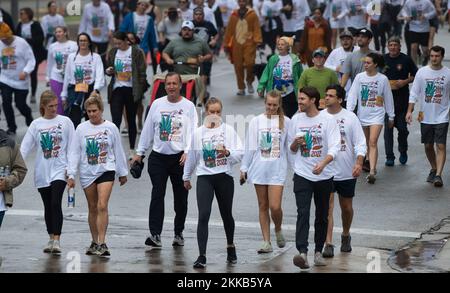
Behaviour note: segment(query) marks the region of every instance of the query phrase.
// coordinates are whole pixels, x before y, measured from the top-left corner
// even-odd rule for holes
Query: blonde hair
[[[205,110],[208,111],[209,106],[213,104],[219,104],[222,110],[223,108],[223,107],[222,103],[220,99],[215,97],[210,97],[205,104]]]
[[[282,106],[282,98],[280,93],[276,91],[273,90],[268,92],[264,100],[265,104],[267,102],[267,98],[268,96],[279,99],[278,100],[278,104],[277,114],[279,118],[279,128],[280,130],[284,130],[284,112]]]
[[[89,98],[85,101],[84,106],[85,109],[92,105],[96,105],[99,109],[99,110],[103,112],[104,108],[104,107],[101,95],[98,93],[94,91],[95,92],[92,92]]]
[[[291,48],[292,48],[294,43],[294,39],[291,37],[284,36],[280,37],[278,41],[282,40],[283,41]]]
[[[45,107],[52,101],[56,99],[56,100],[58,99],[56,95],[50,90],[45,90],[41,95],[40,100],[39,109],[41,116],[44,116],[45,114]]]

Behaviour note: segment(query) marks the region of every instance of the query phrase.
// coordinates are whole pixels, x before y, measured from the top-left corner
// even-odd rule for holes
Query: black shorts
[[[201,62],[200,71],[200,75],[203,76],[210,76],[212,67],[212,62],[210,61],[206,61],[202,63]]]
[[[435,17],[429,20],[429,24],[430,26],[435,28],[436,29],[436,33],[438,32],[439,24],[439,22],[438,17]]]
[[[333,181],[333,193],[336,192],[342,197],[347,198],[353,198],[355,195],[355,190],[357,179],[355,178],[353,179],[346,180],[340,181]]]
[[[417,43],[422,46],[428,46],[428,42],[430,33],[428,32],[420,33],[412,31],[409,31],[409,35],[410,41],[411,44],[416,43]]]
[[[421,123],[421,143],[428,144],[442,144],[446,145],[449,123],[447,122],[448,123],[433,124],[429,124]]]
[[[305,30],[297,30],[295,33],[295,38],[294,42],[297,43],[298,41],[298,44],[301,40],[302,35],[304,31]]]
[[[104,173],[94,181],[95,184],[99,184],[107,182],[114,182],[115,180],[115,171],[108,171]]]

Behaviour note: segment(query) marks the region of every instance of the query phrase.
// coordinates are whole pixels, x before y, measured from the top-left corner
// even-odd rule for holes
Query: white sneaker
[[[56,254],[60,254],[61,252],[60,242],[59,240],[55,240],[54,239],[52,248],[51,253]]]
[[[273,252],[273,249],[271,243],[268,241],[263,241],[261,245],[261,246],[257,252],[259,253],[257,254],[261,254]]]
[[[321,252],[316,252],[314,256],[314,265],[317,266],[326,266],[326,263],[324,258],[323,257]]]
[[[276,232],[276,237],[277,245],[280,249],[281,248],[285,247],[286,243],[282,230],[278,230],[280,231]]]
[[[51,238],[48,242],[48,243],[45,247],[43,251],[45,253],[50,253],[52,252],[53,244],[54,240],[52,239]]]

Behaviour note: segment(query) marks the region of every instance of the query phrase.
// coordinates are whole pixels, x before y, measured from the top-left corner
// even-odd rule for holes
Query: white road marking
[[[421,233],[419,232],[398,231],[388,230],[382,230],[359,228],[355,228],[351,227],[351,233],[353,234],[390,237],[411,238],[419,238]],[[44,217],[44,210],[22,210],[14,209],[7,212],[8,216],[35,216]],[[148,218],[137,218],[117,216],[110,216],[110,223],[127,221],[128,222],[141,222],[148,223]],[[260,229],[260,226],[258,222],[250,222],[236,221],[234,226],[241,228],[245,228]],[[87,213],[69,213],[65,210],[65,219],[74,219],[87,220]],[[222,227],[223,225],[222,221],[216,220],[210,220],[209,223],[210,226]],[[197,219],[187,218],[185,224],[192,226],[197,226]],[[283,230],[295,231],[295,225],[289,224],[283,224]],[[334,232],[338,233],[342,232],[342,227],[334,227]],[[173,224],[173,219],[165,219],[163,223],[169,224]],[[312,226],[309,231],[315,231]]]

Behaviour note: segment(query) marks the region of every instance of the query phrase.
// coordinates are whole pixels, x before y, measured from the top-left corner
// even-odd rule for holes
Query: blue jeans
[[[407,127],[407,123],[405,119],[406,113],[399,113],[395,115],[394,122],[394,126],[398,131],[398,151],[401,153],[407,152],[408,146],[407,138],[409,134]],[[394,142],[393,135],[394,129],[388,129],[388,117],[386,114],[385,118],[384,137],[386,159],[390,159],[395,160],[395,157],[393,149]]]
[[[1,228],[2,223],[5,213],[5,211],[0,211],[0,226]]]

